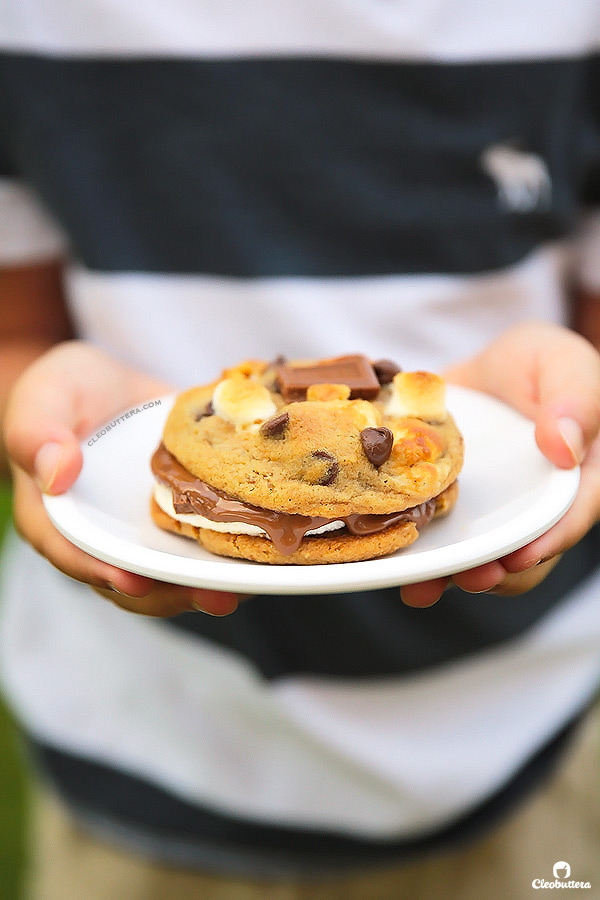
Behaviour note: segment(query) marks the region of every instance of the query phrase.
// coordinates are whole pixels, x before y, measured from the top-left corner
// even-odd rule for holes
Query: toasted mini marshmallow
[[[349,386],[342,384],[324,384],[316,384],[308,386],[307,390],[306,399],[310,401],[318,401],[345,400],[349,399],[351,391]]]
[[[415,372],[400,372],[395,375],[392,382],[390,396],[385,409],[386,415],[399,418],[409,416],[432,422],[443,422],[447,416],[445,397],[446,392],[444,380],[439,376],[432,373],[421,371]]]
[[[217,384],[213,392],[212,403],[215,414],[237,426],[263,422],[275,414],[277,408],[272,400],[268,389],[257,381],[240,373],[234,373]]]
[[[235,366],[225,369],[222,374],[222,378],[227,378],[232,376],[241,375],[248,377],[255,375],[255,376],[259,376],[265,371],[269,364],[261,360],[247,359]]]
[[[436,462],[442,454],[444,449],[443,441],[439,434],[436,430],[421,419],[411,418],[404,418],[393,430],[394,439],[391,454],[393,462],[403,466],[413,466],[418,463],[425,462]]]

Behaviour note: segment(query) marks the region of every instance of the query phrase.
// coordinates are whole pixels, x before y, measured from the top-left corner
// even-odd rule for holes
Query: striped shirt
[[[144,2],[29,0],[11,5],[0,16],[0,260],[15,265],[67,253],[67,297],[78,334],[108,351],[181,387],[211,379],[223,367],[249,356],[328,356],[352,351],[396,359],[404,368],[440,368],[476,350],[511,324],[530,318],[566,322],[566,289],[573,279],[600,290],[600,126],[598,94],[600,19],[595,1],[509,0],[493,7],[472,1],[391,3],[341,0],[204,4]],[[0,665],[5,689],[31,736],[40,763],[89,825],[172,862],[256,873],[327,871],[395,859],[479,834],[549,769],[599,684],[598,535],[592,531],[538,588],[519,598],[469,595],[453,587],[431,610],[412,610],[401,605],[397,590],[312,596],[254,597],[224,620],[197,614],[159,622],[125,614],[61,575],[14,539],[4,566]]]

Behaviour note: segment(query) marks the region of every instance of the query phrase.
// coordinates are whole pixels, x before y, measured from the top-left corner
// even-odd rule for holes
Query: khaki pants
[[[569,890],[567,895],[600,900],[600,708],[583,724],[564,767],[512,819],[480,842],[466,849],[396,868],[340,878],[292,883],[247,881],[203,873],[176,870],[135,857],[91,838],[73,825],[55,798],[41,794],[34,819],[35,858],[26,900],[228,900],[413,900],[518,900],[542,896],[531,886],[534,878],[554,882],[553,867],[557,861],[567,861],[571,868],[570,880],[591,883],[591,889]]]

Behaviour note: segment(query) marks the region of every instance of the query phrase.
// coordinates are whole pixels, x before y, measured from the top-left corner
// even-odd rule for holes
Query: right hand
[[[55,346],[34,362],[17,381],[10,396],[4,422],[4,437],[14,479],[14,519],[17,532],[64,574],[90,585],[121,608],[134,612],[163,617],[199,610],[215,615],[227,615],[237,608],[240,595],[167,584],[124,570],[95,558],[75,546],[56,530],[47,516],[41,493],[59,494],[67,490],[79,475],[83,461],[79,442],[114,415],[122,410],[171,391],[171,386],[120,364],[103,352],[81,341],[69,341]]]

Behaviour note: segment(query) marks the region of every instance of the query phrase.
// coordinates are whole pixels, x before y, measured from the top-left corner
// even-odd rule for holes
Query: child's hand
[[[469,592],[490,591],[501,594],[521,593],[534,587],[548,574],[563,552],[578,542],[600,518],[600,356],[586,339],[567,329],[544,323],[528,323],[511,328],[477,356],[445,373],[449,381],[488,393],[506,402],[536,423],[536,440],[540,449],[548,459],[561,468],[569,468],[581,463],[581,481],[576,499],[567,514],[546,533],[529,544],[503,558],[455,575],[451,579],[443,578],[402,587],[403,601],[412,606],[429,606],[436,602],[450,581]]]
[[[120,410],[168,392],[169,386],[120,364],[104,353],[83,342],[72,341],[58,345],[43,355],[24,372],[12,391],[5,418],[4,437],[14,477],[14,517],[17,530],[40,553],[65,574],[91,585],[122,608],[132,611],[157,616],[170,616],[190,610],[203,610],[212,614],[223,615],[233,612],[238,606],[238,595],[165,584],[124,570],[96,559],[73,545],[54,528],[47,515],[42,500],[42,493],[59,494],[68,489],[78,476],[83,464],[79,441]]]

